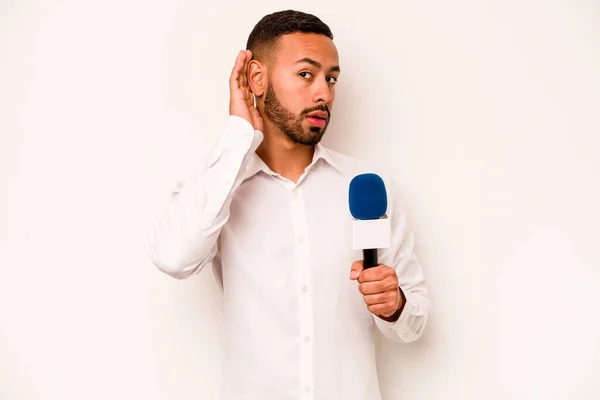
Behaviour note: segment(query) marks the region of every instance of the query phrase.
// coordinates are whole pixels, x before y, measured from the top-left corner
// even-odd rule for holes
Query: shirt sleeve
[[[393,267],[396,271],[399,285],[406,299],[404,307],[398,319],[394,322],[388,322],[374,315],[376,325],[385,337],[396,342],[412,342],[421,337],[428,320],[431,307],[425,277],[420,263],[414,251],[414,234],[408,229],[406,214],[396,199],[388,195],[389,202],[388,215],[391,219],[392,231],[391,242],[392,244],[390,248],[380,250],[379,263]],[[387,185],[389,195],[391,186]]]
[[[218,251],[217,239],[223,226],[229,218],[229,208],[233,194],[245,178],[244,173],[252,155],[263,140],[263,133],[253,129],[252,125],[244,119],[236,116],[231,116],[217,145],[207,162],[187,179],[179,182],[173,191],[170,203],[146,239],[146,250],[154,265],[163,272],[177,279],[185,279],[198,272],[213,260]]]

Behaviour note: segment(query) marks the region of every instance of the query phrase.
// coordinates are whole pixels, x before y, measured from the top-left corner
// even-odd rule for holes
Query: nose
[[[314,82],[315,89],[314,94],[314,103],[324,103],[329,106],[334,99],[334,94],[332,90],[332,86],[324,79],[320,79]]]

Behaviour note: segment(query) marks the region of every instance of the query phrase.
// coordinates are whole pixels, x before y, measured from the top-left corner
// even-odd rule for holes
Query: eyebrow
[[[312,65],[319,69],[322,68],[322,64],[317,61],[307,57],[306,57],[296,61],[296,64],[301,63],[307,63]],[[328,72],[340,72],[340,67],[336,65],[336,66],[331,67]]]

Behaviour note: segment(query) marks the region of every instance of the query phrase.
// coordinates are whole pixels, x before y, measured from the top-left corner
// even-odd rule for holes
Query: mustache
[[[331,113],[328,106],[326,105],[321,105],[317,106],[305,109],[302,111],[301,115],[306,115],[312,112],[317,111],[322,111],[327,112],[328,118],[332,117],[331,116]]]

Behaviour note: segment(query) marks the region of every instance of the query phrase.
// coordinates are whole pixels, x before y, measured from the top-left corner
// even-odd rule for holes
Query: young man
[[[329,123],[335,97],[335,87],[340,71],[338,55],[330,28],[315,16],[295,11],[284,11],[265,16],[250,33],[246,50],[239,53],[230,77],[230,118],[216,149],[204,168],[176,189],[168,209],[149,237],[148,250],[155,267],[178,279],[188,278],[210,264],[223,290],[225,352],[222,400],[289,400],[293,399],[338,400],[380,400],[373,340],[376,328],[387,338],[399,342],[411,342],[421,336],[430,312],[430,304],[422,269],[413,251],[413,236],[407,229],[403,212],[389,194],[387,214],[392,223],[392,247],[380,250],[378,266],[363,271],[361,250],[352,250],[352,222],[348,209],[348,189],[350,180],[359,173],[372,172],[366,163],[326,149],[319,143]]]

